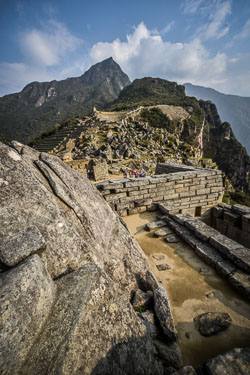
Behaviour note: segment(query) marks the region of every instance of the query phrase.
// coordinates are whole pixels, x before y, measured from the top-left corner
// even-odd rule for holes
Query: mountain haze
[[[93,106],[99,106],[101,107],[117,98],[121,90],[130,83],[128,76],[124,73],[116,62],[111,57],[93,66],[80,77],[70,78],[60,81],[42,82],[44,83],[34,82],[29,84],[19,93],[3,96],[0,100],[0,136],[9,141],[13,139],[27,143],[43,132],[51,128],[57,123],[61,123],[77,116],[83,116],[87,114],[92,110]]]
[[[233,95],[229,95],[221,93],[213,89],[194,85],[187,83],[185,86],[187,95],[196,97],[198,99],[209,100],[215,104],[217,108],[222,121],[226,121],[230,123],[236,137],[247,150],[250,156],[250,97],[244,97]]]

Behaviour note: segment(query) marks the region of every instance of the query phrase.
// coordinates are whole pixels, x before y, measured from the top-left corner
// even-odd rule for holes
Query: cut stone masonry
[[[160,173],[164,170],[166,173],[143,178],[131,179],[111,180],[96,184],[96,186],[105,199],[120,216],[125,216],[146,211],[150,207],[152,210],[159,203],[171,204],[178,207],[180,213],[189,213],[194,216],[199,216],[207,210],[221,202],[223,193],[223,185],[222,172],[218,170],[189,167],[172,164],[158,164],[156,171]],[[174,169],[175,172],[168,173]]]

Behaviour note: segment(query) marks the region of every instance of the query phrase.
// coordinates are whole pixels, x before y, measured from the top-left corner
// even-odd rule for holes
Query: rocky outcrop
[[[250,367],[250,348],[235,348],[206,362],[203,368],[205,374],[214,375],[220,375],[225,374],[229,375],[242,374],[248,374]]]
[[[222,123],[218,114],[216,107],[213,103],[200,100],[200,105],[204,110],[206,115],[203,136],[203,156],[206,158],[212,158],[214,162],[216,162],[218,166],[226,175],[232,183],[235,188],[242,190],[249,194],[250,190],[250,158],[247,153],[245,148],[239,143],[235,137],[230,124],[226,122]]]
[[[57,157],[38,152],[17,142],[12,142],[12,147],[0,144],[0,181],[1,187],[0,202],[1,206],[0,217],[0,307],[1,311],[0,326],[0,365],[3,375],[64,374],[161,374],[169,366],[179,367],[182,359],[177,344],[170,346],[163,336],[163,327],[171,332],[175,330],[168,299],[163,292],[158,293],[159,284],[149,270],[149,264],[142,250],[130,234],[124,222],[114,213],[98,191],[87,179],[70,168]],[[154,338],[159,339],[168,355],[168,361],[155,353]],[[131,296],[135,296],[132,306]]]

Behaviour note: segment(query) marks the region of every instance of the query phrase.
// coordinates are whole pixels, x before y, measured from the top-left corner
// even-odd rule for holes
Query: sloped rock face
[[[45,320],[48,316],[53,303],[56,291],[56,287],[38,255],[32,255],[17,266],[9,271],[0,275],[0,293],[1,297],[0,310],[0,344],[1,348],[0,355],[0,368],[2,374],[15,374],[25,360]]]
[[[116,285],[112,285],[112,281],[94,264],[88,264],[82,268],[64,277],[57,281],[58,297],[47,324],[33,347],[32,351],[22,369],[20,374],[73,374],[89,374],[130,373],[140,374],[145,372],[144,364],[149,359],[153,364],[153,349],[145,334],[145,327],[136,316],[132,307]],[[156,373],[160,373],[156,363]],[[154,374],[151,367],[148,373]],[[126,369],[125,373],[123,363],[126,363]],[[105,357],[108,352],[108,358]]]
[[[145,280],[148,269],[148,260],[119,217],[112,210],[86,178],[75,172],[57,158],[36,152],[15,142],[9,147],[0,143],[0,237],[5,256],[1,258],[3,263],[7,258],[8,266],[0,268],[0,288],[1,324],[0,343],[1,348],[0,361],[1,373],[6,374],[109,374],[162,374],[162,363],[155,359],[153,342],[145,326],[134,310],[130,301],[131,292],[138,289],[137,280]],[[12,240],[23,238],[27,243],[31,228],[32,238],[37,240],[29,251]],[[16,257],[17,251],[13,251],[13,243],[22,250],[21,257]]]
[[[0,218],[0,233],[1,237],[13,235],[31,226],[36,226],[47,243],[46,249],[42,252],[41,256],[52,278],[57,277],[68,269],[77,269],[90,262],[94,262],[103,269],[115,282],[121,282],[125,289],[131,289],[136,281],[134,275],[137,273],[142,274],[144,269],[148,267],[147,259],[137,244],[108,205],[103,200],[96,188],[89,183],[87,179],[68,167],[58,158],[44,153],[40,154],[25,146],[25,154],[21,148],[21,155],[15,150],[0,143],[0,157],[1,163],[0,178],[1,188],[0,203],[1,207]],[[30,150],[30,155],[26,150]],[[133,262],[129,261],[133,257]]]

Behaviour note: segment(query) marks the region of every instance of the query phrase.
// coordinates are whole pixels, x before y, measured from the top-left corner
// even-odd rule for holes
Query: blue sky
[[[250,96],[250,0],[128,0],[124,1],[102,0],[56,0],[52,1],[18,0],[0,0],[0,37],[1,41],[0,58],[0,96],[19,91],[27,84],[33,81],[45,81],[58,80],[81,75],[93,64],[111,56],[129,76],[131,80],[147,76],[159,77],[180,83],[188,82],[214,88],[222,92],[246,96]]]

